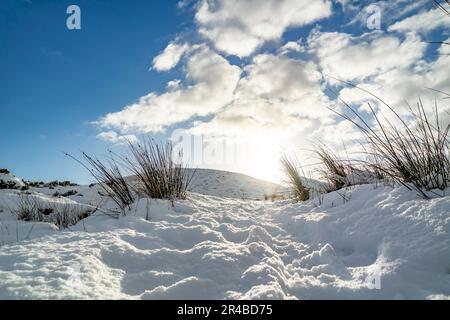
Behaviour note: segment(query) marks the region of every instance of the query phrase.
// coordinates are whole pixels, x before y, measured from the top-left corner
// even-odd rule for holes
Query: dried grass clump
[[[302,169],[300,165],[297,157],[289,157],[284,155],[281,160],[282,167],[286,176],[286,181],[290,188],[293,196],[296,200],[301,201],[306,201],[310,199],[310,192],[308,188],[304,184],[302,180]]]
[[[150,198],[159,199],[167,199],[172,201],[175,199],[186,199],[188,190],[195,174],[195,170],[189,170],[183,163],[183,154],[180,152],[175,155],[172,142],[158,143],[151,139],[145,139],[142,143],[136,142],[128,142],[129,156],[121,158],[129,170],[137,179],[140,193]]]
[[[437,0],[431,0],[435,6],[445,14],[450,17],[450,0],[443,0],[442,2]]]
[[[83,152],[83,161],[76,158],[66,153],[66,155],[73,159],[87,169],[92,176],[98,183],[99,185],[105,192],[119,207],[124,213],[126,209],[129,209],[136,199],[135,193],[132,188],[128,183],[122,173],[116,160],[112,156],[105,162],[102,161],[95,157],[89,155]]]
[[[12,212],[20,220],[28,222],[41,222],[52,223],[61,229],[66,229],[91,215],[92,211],[91,209],[87,209],[80,205],[68,203],[47,203],[43,201],[39,197],[27,194],[21,194],[16,208]]]
[[[443,125],[440,120],[436,105],[431,116],[427,114],[421,100],[417,104],[416,110],[411,108],[411,121],[406,121],[391,107],[382,100],[369,92],[358,87],[360,89],[367,92],[380,101],[389,111],[391,119],[381,112],[377,113],[369,102],[370,115],[373,121],[373,125],[361,115],[355,109],[344,102],[351,115],[333,111],[357,127],[365,137],[368,145],[369,155],[375,158],[377,162],[368,162],[368,166],[375,172],[399,183],[411,190],[416,190],[423,198],[428,198],[427,192],[436,189],[444,190],[449,186],[450,172],[448,132],[449,134],[450,124]],[[397,122],[401,125],[394,125],[393,121]]]
[[[343,161],[329,148],[323,145],[320,145],[315,152],[319,158],[323,166],[320,170],[321,176],[328,182],[330,186],[328,191],[334,191],[339,190],[346,186],[349,186],[349,176],[353,170],[350,164],[348,164]]]

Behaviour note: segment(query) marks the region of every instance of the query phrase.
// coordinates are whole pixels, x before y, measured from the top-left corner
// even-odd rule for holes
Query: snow
[[[10,189],[20,189],[25,187],[25,183],[20,179],[16,177],[10,173],[6,173],[0,172],[0,188],[1,190],[1,186],[6,186]]]
[[[17,221],[10,210],[19,194],[18,190],[0,190],[0,238],[0,298],[5,299],[444,299],[450,298],[450,197],[425,200],[404,188],[372,184],[359,186],[328,194],[304,203],[297,203],[287,200],[273,202],[250,200],[267,190],[267,183],[231,173],[209,171],[201,173],[203,178],[188,200],[175,202],[174,208],[168,201],[149,199],[138,200],[125,216],[115,219],[99,211],[68,229],[60,231],[51,224]],[[32,188],[32,193],[47,202],[64,201],[111,208],[111,202],[98,194],[98,187],[79,186],[54,189]],[[51,192],[77,189],[83,196],[72,195],[69,199],[52,197]],[[250,196],[242,198],[241,187]]]
[[[194,176],[191,188],[192,192],[222,197],[260,200],[264,199],[264,196],[268,196],[285,191],[285,188],[278,184],[260,180],[243,174],[214,170],[203,169],[199,170],[195,170]]]

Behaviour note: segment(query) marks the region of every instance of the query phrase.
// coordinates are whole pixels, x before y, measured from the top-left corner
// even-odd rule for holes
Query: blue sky
[[[0,167],[6,167],[23,178],[33,180],[68,179],[86,183],[89,179],[84,169],[63,155],[63,150],[78,155],[80,150],[101,155],[109,148],[121,148],[117,145],[98,138],[100,132],[113,132],[119,136],[149,134],[158,138],[169,137],[173,129],[181,128],[197,132],[206,128],[210,132],[255,132],[245,137],[247,142],[262,135],[274,145],[293,145],[297,148],[307,148],[304,143],[291,143],[295,139],[311,132],[311,139],[331,140],[340,124],[330,115],[322,116],[323,110],[315,106],[334,102],[324,88],[336,85],[322,78],[313,81],[319,72],[343,77],[339,67],[355,58],[347,80],[385,91],[386,96],[396,92],[403,93],[392,103],[409,98],[408,94],[418,92],[413,87],[397,88],[400,76],[417,75],[417,85],[445,89],[449,79],[439,73],[438,46],[422,45],[420,41],[449,38],[448,25],[444,22],[431,26],[423,24],[415,30],[408,30],[408,20],[398,28],[389,29],[396,23],[413,16],[436,14],[428,1],[419,1],[424,5],[416,6],[415,1],[403,0],[396,5],[386,6],[386,1],[374,2],[382,12],[381,30],[368,30],[364,8],[373,3],[362,1],[322,1],[323,6],[303,13],[297,2],[280,1],[280,9],[268,17],[267,32],[245,26],[246,18],[266,22],[264,6],[273,0],[263,0],[251,10],[251,16],[242,9],[235,17],[226,0],[206,1],[184,1],[181,7],[178,1],[102,1],[2,0],[0,4],[0,136]],[[160,71],[152,61],[158,55],[173,59],[170,52],[164,50],[170,43],[185,49],[173,66]],[[66,9],[71,3],[81,7],[81,30],[67,30],[66,25]],[[276,79],[308,88],[304,90],[269,87],[267,79]],[[253,153],[254,159],[269,158],[272,172],[276,164],[275,150],[269,150],[265,153]],[[298,15],[290,20],[271,18],[288,14],[290,6],[297,6]],[[262,105],[278,105],[283,104],[283,117],[271,122],[277,111]],[[362,99],[350,90],[342,90],[342,96],[358,104]],[[400,53],[392,57],[378,48],[380,44],[385,48],[391,46]],[[164,105],[182,98],[182,110]],[[253,174],[265,178],[265,169],[262,164]],[[225,168],[246,173],[245,165]],[[160,119],[153,117],[165,108],[170,111]],[[305,106],[301,111],[291,111],[295,103]],[[125,107],[131,104],[138,113],[138,118]],[[277,75],[270,65],[285,65],[287,69],[278,68]],[[174,88],[166,89],[168,82],[179,79]],[[290,124],[300,130],[291,129],[289,135],[284,133]],[[290,74],[297,67],[304,75]],[[244,45],[253,41],[255,45],[243,50]],[[289,43],[297,43],[298,47],[283,47]],[[345,127],[345,133],[351,137],[352,131]],[[149,101],[143,102],[139,98],[150,96]],[[205,92],[211,92],[211,96],[201,96]],[[198,102],[210,101],[198,107]],[[223,37],[232,30],[231,37]],[[204,62],[206,70],[199,70]],[[368,57],[358,60],[359,55]],[[316,105],[314,98],[321,100]]]
[[[177,8],[177,1],[131,1],[126,3],[122,1],[76,1],[82,9],[82,30],[70,31],[66,28],[66,8],[74,1],[33,1],[5,0],[0,3],[0,87],[0,117],[3,121],[0,127],[1,143],[0,166],[9,168],[17,174],[30,179],[61,179],[65,178],[84,179],[86,174],[63,156],[60,151],[76,152],[80,150],[96,151],[105,149],[105,144],[95,138],[95,129],[89,123],[108,111],[117,110],[150,90],[163,88],[168,75],[149,71],[152,57],[164,48],[183,23],[184,17]]]

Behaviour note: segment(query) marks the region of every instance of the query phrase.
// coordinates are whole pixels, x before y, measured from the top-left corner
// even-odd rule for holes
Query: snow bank
[[[371,184],[333,193],[305,203],[252,201],[198,194],[193,194],[189,200],[176,202],[174,208],[166,201],[140,199],[125,217],[114,219],[99,213],[84,220],[70,230],[49,232],[36,238],[0,247],[0,298],[13,299],[26,298],[49,299],[355,299],[437,299],[450,298],[450,197],[422,201],[415,193],[401,188],[377,187]]]
[[[264,195],[271,195],[280,192],[285,191],[285,188],[275,183],[265,181],[242,174],[215,170],[203,169],[197,169],[195,172],[193,182],[190,191],[197,193],[215,196],[242,199],[264,199]]]
[[[0,169],[0,189],[22,189],[26,188],[26,184],[20,179],[16,177],[7,170],[3,169]]]
[[[17,216],[22,202],[25,197],[31,206],[35,204],[39,206],[39,209],[56,211],[59,207],[61,211],[65,208],[73,214],[84,212],[91,208],[75,201],[65,198],[53,197],[45,194],[32,191],[9,190],[0,190],[0,246],[17,242],[41,237],[50,233],[58,230],[54,223],[48,222],[31,222],[19,221]],[[43,216],[45,221],[54,221],[55,211]]]
[[[292,262],[291,270],[302,277],[291,286],[296,296],[306,298],[346,298],[357,299],[362,298],[415,299],[432,298],[440,294],[444,297],[450,296],[450,197],[428,200],[419,200],[414,192],[409,192],[403,188],[376,187],[372,185],[358,186],[349,192],[332,193],[326,196],[322,205],[318,207],[312,202],[302,205],[290,205],[280,208],[274,217],[286,231],[292,234],[299,242],[308,243],[310,249],[314,249],[311,253]],[[379,290],[372,290],[374,286],[381,286]],[[367,280],[373,284],[367,288]],[[317,283],[318,278],[323,280]]]

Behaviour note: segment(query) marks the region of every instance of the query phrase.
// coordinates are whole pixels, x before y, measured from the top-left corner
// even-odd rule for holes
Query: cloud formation
[[[445,27],[450,28],[450,21],[449,17],[442,13],[442,11],[438,9],[433,9],[428,11],[427,11],[414,15],[396,23],[389,27],[389,31],[409,32],[413,31],[418,32],[428,33],[438,28]]]
[[[179,62],[182,57],[187,51],[190,47],[186,44],[179,44],[172,42],[166,47],[164,51],[153,59],[153,68],[158,71],[168,71],[174,68]]]
[[[152,92],[141,98],[137,102],[127,106],[122,111],[110,113],[99,120],[98,124],[103,128],[114,129],[123,133],[138,132],[160,132],[170,126],[190,119],[197,116],[206,116],[216,112],[228,104],[233,100],[233,94],[240,77],[241,71],[239,67],[231,65],[226,59],[204,46],[193,47],[186,66],[186,79],[187,85],[183,86],[176,82],[170,82],[169,91],[162,94]]]
[[[399,113],[408,113],[408,104],[415,105],[420,98],[427,106],[434,106],[434,104],[439,97],[436,92],[429,89],[430,88],[443,91],[448,92],[450,87],[450,78],[447,71],[450,64],[450,55],[440,55],[436,60],[429,62],[422,60],[415,61],[414,67],[404,68],[394,68],[386,72],[377,74],[372,78],[360,83],[363,87],[380,96],[391,105],[396,108]],[[340,93],[342,98],[349,103],[360,104],[372,100],[370,96],[355,88],[345,88]],[[446,52],[448,46],[442,45],[438,51]],[[445,102],[439,101],[440,108],[446,107]]]
[[[310,149],[312,144],[322,141],[338,148],[342,148],[342,140],[357,142],[359,133],[352,125],[335,116],[327,107],[336,106],[338,102],[331,89],[347,102],[364,110],[364,103],[373,99],[361,90],[345,86],[334,78],[355,83],[375,93],[402,112],[406,111],[405,100],[413,104],[420,96],[427,104],[437,95],[426,87],[447,91],[450,87],[448,46],[434,47],[442,55],[430,55],[431,45],[424,40],[424,34],[448,25],[434,9],[419,10],[425,1],[400,0],[386,8],[386,2],[376,2],[383,11],[384,30],[369,30],[364,26],[353,33],[344,28],[336,30],[318,25],[322,19],[333,16],[331,1],[277,0],[187,0],[180,7],[185,8],[189,1],[197,3],[195,16],[198,38],[188,41],[181,36],[167,46],[153,61],[153,70],[168,71],[180,65],[185,78],[169,81],[163,93],[152,92],[120,111],[109,113],[97,122],[105,132],[98,137],[109,141],[120,140],[124,134],[165,132],[169,128],[183,129],[189,134],[206,136],[206,140],[223,139],[236,139],[258,147],[263,140],[268,147],[260,147],[256,153],[261,161],[274,158],[280,148],[290,151]],[[282,39],[287,29],[308,26],[308,32],[299,39]],[[354,8],[356,2],[340,0],[344,12],[364,12],[360,4]],[[355,24],[355,15],[351,14],[344,27]]]
[[[119,135],[117,132],[113,131],[105,131],[97,135],[97,138],[106,142],[110,142],[113,143],[118,144],[137,141],[137,137],[134,135]]]
[[[216,49],[226,54],[242,57],[249,56],[266,42],[279,40],[288,28],[304,26],[330,16],[332,12],[332,2],[328,0],[317,0],[313,1],[307,0],[248,0],[244,1],[234,0],[201,0],[195,17],[199,27],[199,32],[213,43]]]
[[[399,38],[395,36],[382,33],[372,33],[359,36],[353,36],[347,33],[329,32],[313,32],[309,39],[309,48],[318,58],[322,71],[327,75],[348,81],[357,80],[363,80],[372,76],[386,72],[393,69],[403,69],[408,67],[415,63],[424,56],[427,44],[414,34],[408,34],[403,41]]]

